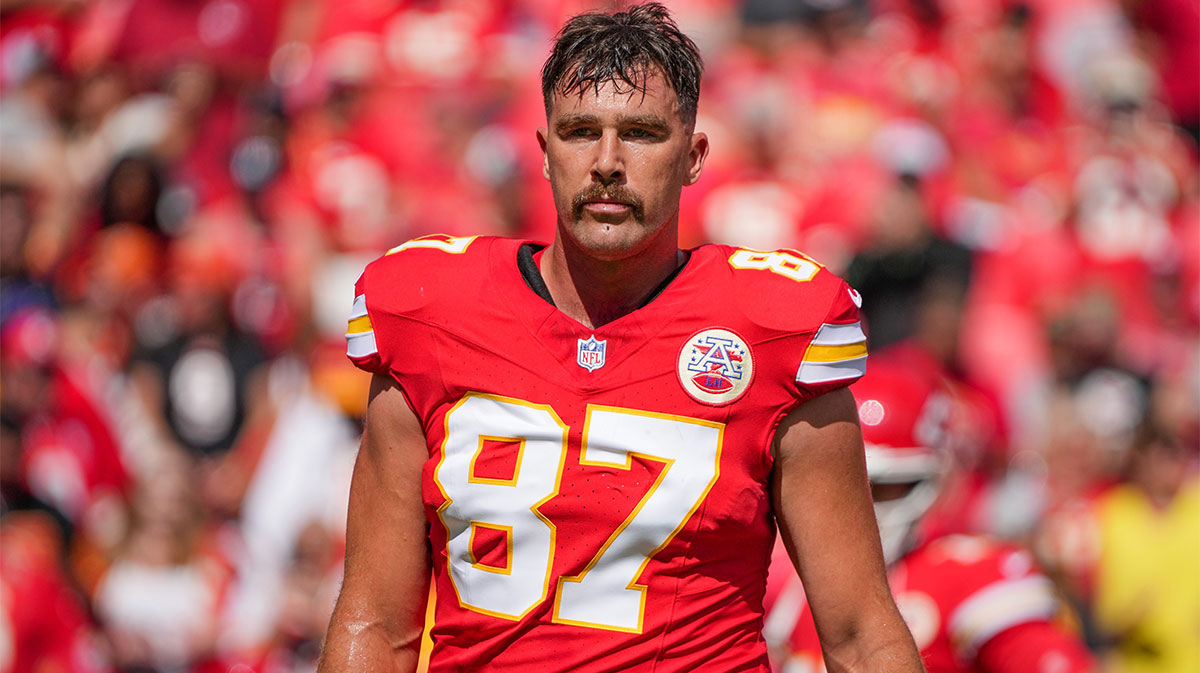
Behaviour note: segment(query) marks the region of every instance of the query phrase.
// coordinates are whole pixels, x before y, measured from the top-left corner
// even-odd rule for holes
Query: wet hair
[[[648,2],[614,13],[586,13],[571,18],[556,36],[553,49],[542,70],[542,90],[547,117],[550,113],[552,97],[556,94],[583,94],[590,88],[598,93],[601,86],[608,83],[627,86],[630,92],[645,92],[647,77],[659,68],[676,93],[682,119],[688,126],[695,122],[699,97],[699,88],[703,65],[699,50],[691,39],[681,32],[665,7],[657,2]]]

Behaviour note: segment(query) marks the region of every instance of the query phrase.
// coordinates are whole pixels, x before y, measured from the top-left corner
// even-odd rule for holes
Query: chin
[[[574,238],[577,245],[597,258],[612,261],[629,257],[644,248],[651,237],[637,224],[612,225],[596,223],[576,230]]]

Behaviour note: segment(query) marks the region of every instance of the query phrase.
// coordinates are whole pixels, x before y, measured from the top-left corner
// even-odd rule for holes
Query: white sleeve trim
[[[373,331],[363,332],[364,333],[350,334],[346,334],[347,346],[347,352],[350,357],[357,358],[366,357],[377,353],[377,347]]]
[[[824,323],[818,330],[812,341],[813,345],[843,345],[864,342],[866,337],[859,322],[845,324],[838,324]]]
[[[350,320],[362,317],[367,315],[367,309],[365,299],[365,295],[357,295],[354,300],[351,313],[349,317]]]
[[[797,375],[797,382],[803,384],[816,384],[858,378],[865,374],[867,357],[863,356],[855,359],[836,362],[802,362]]]
[[[960,604],[949,617],[947,626],[954,647],[960,655],[969,658],[974,656],[982,645],[1001,632],[1022,623],[1052,619],[1058,611],[1058,604],[1051,581],[1041,574],[1014,580],[1002,580],[994,583],[977,592]]]

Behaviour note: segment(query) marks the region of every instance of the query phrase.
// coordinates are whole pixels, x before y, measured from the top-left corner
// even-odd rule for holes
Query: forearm
[[[894,603],[889,590],[883,585],[862,591],[860,609],[853,618],[839,622],[832,629],[827,623],[823,629],[818,624],[826,667],[829,673],[852,673],[882,671],[912,673],[924,671],[920,657],[910,632]]]
[[[782,422],[776,441],[776,459],[772,481],[776,513],[784,542],[803,581],[829,673],[886,671],[900,673],[916,673],[923,670],[919,653],[890,593],[869,491],[855,402],[849,391],[844,389],[823,395],[799,407]]]
[[[367,671],[374,673],[411,673],[417,670],[421,644],[422,628],[414,626],[400,628],[351,608],[349,597],[342,595],[331,619],[317,673],[353,673]]]
[[[347,548],[343,585],[330,622],[319,668],[320,673],[412,673],[417,668],[429,594],[430,560],[420,480],[427,449],[421,428],[399,391],[387,378],[374,378],[363,441],[352,478],[347,521]]]
[[[921,673],[924,668],[907,629],[897,614],[898,624],[889,624],[881,631],[871,630],[853,634],[845,640],[824,648],[824,658],[828,673],[864,673],[880,671],[891,671],[907,673]]]

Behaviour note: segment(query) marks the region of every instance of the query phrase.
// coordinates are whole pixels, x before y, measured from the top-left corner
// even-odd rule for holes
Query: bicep
[[[331,627],[331,640],[336,629],[359,632],[369,631],[381,636],[395,651],[415,652],[420,643],[430,571],[427,526],[421,494],[421,473],[428,454],[423,429],[397,385],[388,377],[377,375],[373,379],[362,443],[354,468],[347,519],[345,577]]]
[[[876,620],[894,621],[896,613],[888,587],[868,481],[854,398],[848,389],[839,389],[808,401],[788,415],[776,434],[772,493],[781,535],[803,582],[824,649],[858,638],[863,629],[876,628]]]

